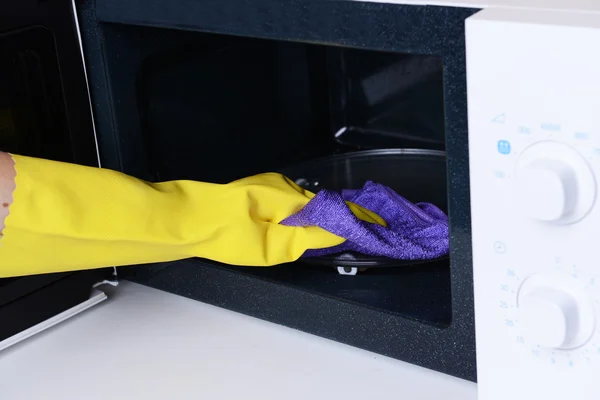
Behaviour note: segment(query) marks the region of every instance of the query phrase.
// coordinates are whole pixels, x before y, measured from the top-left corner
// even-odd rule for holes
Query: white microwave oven
[[[600,160],[599,78],[600,6],[591,1],[422,1],[254,0],[75,0],[1,2],[0,30],[6,38],[41,36],[54,52],[44,54],[25,42],[24,71],[5,61],[3,68],[16,71],[38,90],[0,101],[0,149],[94,165],[115,169],[147,180],[190,179],[220,182],[267,170],[279,170],[311,187],[347,188],[368,179],[382,182],[414,201],[430,201],[448,213],[450,224],[450,257],[410,266],[366,258],[335,257],[315,263],[304,262],[264,269],[230,267],[199,259],[119,268],[120,277],[477,382],[480,400],[521,399],[597,399],[600,392],[593,379],[600,366],[600,294],[594,248],[600,232],[600,211],[596,199]],[[14,113],[16,103],[42,99],[45,92],[63,100],[45,103],[64,128],[59,131],[49,129],[48,120],[35,120],[52,135],[42,135]],[[71,24],[53,24],[59,13],[67,13]],[[54,74],[53,82],[42,79],[44,67]],[[0,43],[0,53],[15,49]]]
[[[596,98],[600,83],[594,72],[600,67],[600,59],[596,52],[600,42],[600,14],[594,4],[568,4],[573,9],[486,9],[466,21],[467,70],[474,294],[479,399],[593,399],[599,396],[594,377],[600,369],[600,330],[597,326],[600,308],[600,292],[595,284],[599,274],[594,255],[600,224],[597,191],[600,118],[595,111],[600,104]]]

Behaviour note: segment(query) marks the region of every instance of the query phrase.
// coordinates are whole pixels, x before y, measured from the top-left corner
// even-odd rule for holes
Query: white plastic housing
[[[562,400],[567,399],[600,400],[600,336],[597,326],[600,307],[600,214],[597,197],[597,178],[600,172],[600,14],[580,12],[495,9],[491,7],[466,20],[466,38],[473,257],[479,400]]]

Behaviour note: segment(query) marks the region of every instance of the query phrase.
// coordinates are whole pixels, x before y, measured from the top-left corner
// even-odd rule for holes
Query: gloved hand
[[[191,257],[201,257],[233,265],[268,266],[297,260],[306,250],[330,247],[341,243],[345,240],[318,227],[285,227],[278,223],[301,208],[314,196],[281,175],[272,173],[254,176],[223,185],[189,181],[177,181],[153,184],[113,171],[14,155],[17,174],[14,198],[0,244],[0,277],[14,276],[176,260]],[[362,220],[386,225],[377,215],[351,204],[352,211]]]

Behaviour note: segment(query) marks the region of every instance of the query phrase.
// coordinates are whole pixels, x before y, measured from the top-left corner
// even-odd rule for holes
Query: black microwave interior
[[[118,129],[118,159],[109,151],[102,151],[105,165],[153,181],[188,179],[221,183],[261,172],[311,170],[313,189],[317,190],[319,174],[338,186],[362,184],[367,179],[386,184],[399,179],[402,185],[393,189],[410,200],[432,202],[447,213],[447,198],[444,115],[444,66],[441,59],[431,55],[376,51],[317,43],[272,40],[199,32],[108,24],[104,28],[104,56],[111,82],[114,121]],[[246,268],[217,265],[205,260],[196,260],[197,268],[225,268],[237,273],[401,316],[442,328],[449,326],[452,316],[449,260],[384,268],[369,268],[354,276],[340,276],[333,267],[316,266],[303,262],[269,268]],[[156,265],[125,269],[120,272],[142,282],[155,279],[174,266]],[[322,162],[323,157],[334,157],[335,163]],[[397,149],[419,149],[405,154]]]
[[[137,82],[143,131],[149,157],[150,171],[156,179],[186,178],[224,182],[251,174],[277,169],[294,163],[349,150],[403,147],[444,149],[444,118],[441,62],[434,57],[385,53],[308,44],[255,39],[199,33],[194,35],[191,43],[186,41],[166,50],[152,54],[141,63]]]

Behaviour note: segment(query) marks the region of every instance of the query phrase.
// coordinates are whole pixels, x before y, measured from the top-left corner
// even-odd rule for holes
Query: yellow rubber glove
[[[297,260],[307,249],[325,248],[340,244],[345,240],[318,227],[290,227],[279,225],[280,221],[301,209],[314,196],[281,175],[270,173],[246,178],[224,185],[187,181],[179,181],[151,184],[114,171],[13,155],[17,176],[10,213],[5,222],[4,236],[0,241],[0,277],[5,277],[157,262],[199,257],[234,265],[269,266]],[[381,218],[351,203],[352,211],[361,219],[385,225]]]

